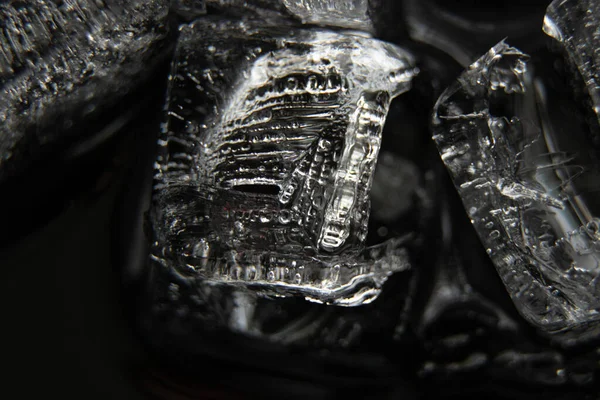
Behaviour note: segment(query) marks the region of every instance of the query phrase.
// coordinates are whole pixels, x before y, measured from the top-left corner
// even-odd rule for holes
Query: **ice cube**
[[[267,25],[264,21],[202,19],[182,28],[171,75],[167,112],[158,160],[152,221],[156,236],[154,258],[164,265],[217,283],[243,284],[266,294],[288,295],[298,294],[315,301],[347,305],[362,304],[375,298],[390,273],[409,267],[398,237],[372,248],[365,248],[369,210],[369,194],[381,140],[381,133],[391,99],[408,90],[416,70],[411,55],[394,45],[360,35],[320,29],[300,29]]]
[[[585,340],[597,335],[600,303],[600,289],[597,284],[600,268],[600,212],[597,193],[600,177],[597,146],[592,143],[589,129],[565,112],[564,98],[552,97],[557,104],[549,103],[543,77],[535,75],[525,54],[501,41],[473,64],[442,95],[435,106],[433,119],[434,137],[442,158],[450,172],[470,218],[507,289],[520,312],[529,322],[567,344]]]

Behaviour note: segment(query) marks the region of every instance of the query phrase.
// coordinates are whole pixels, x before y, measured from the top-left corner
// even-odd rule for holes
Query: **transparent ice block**
[[[600,241],[598,195],[600,176],[597,147],[593,142],[588,125],[565,124],[566,113],[548,102],[549,97],[559,102],[567,99],[548,96],[544,80],[536,75],[526,55],[502,42],[473,64],[440,97],[434,109],[433,122],[435,142],[461,196],[469,216],[497,270],[520,313],[531,323],[567,344],[578,342],[594,337],[598,332],[600,289],[597,284],[600,271]]]
[[[369,194],[381,141],[381,133],[391,99],[407,90],[416,71],[412,57],[398,47],[366,36],[317,28],[307,29],[273,26],[249,19],[236,21],[203,19],[182,27],[171,75],[166,121],[164,125],[156,167],[154,202],[151,219],[155,235],[153,258],[167,268],[217,284],[240,285],[256,289],[259,293],[283,296],[298,294],[314,301],[346,305],[362,304],[375,298],[390,273],[408,268],[408,261],[400,239],[393,238],[377,246],[364,248],[370,209]]]

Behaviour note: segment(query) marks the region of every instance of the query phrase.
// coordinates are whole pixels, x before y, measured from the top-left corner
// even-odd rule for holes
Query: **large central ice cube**
[[[402,252],[394,240],[364,252],[369,212],[369,191],[380,145],[382,129],[391,99],[409,88],[415,69],[410,55],[393,45],[364,36],[321,29],[282,29],[251,21],[213,21],[204,19],[183,27],[171,78],[167,119],[157,166],[155,202],[153,223],[156,232],[155,257],[170,267],[179,268],[216,282],[238,282],[281,294],[299,292],[314,300],[355,305],[376,295],[381,284],[391,272],[407,267]]]

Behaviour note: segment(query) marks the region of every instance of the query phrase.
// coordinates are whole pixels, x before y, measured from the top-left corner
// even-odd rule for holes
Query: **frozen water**
[[[587,130],[576,124],[565,124],[566,114],[558,112],[548,101],[543,80],[535,77],[526,55],[504,43],[499,43],[461,75],[455,83],[444,92],[434,108],[434,139],[451,174],[472,222],[507,289],[521,314],[534,325],[568,343],[587,339],[597,334],[600,302],[600,289],[597,284],[600,267],[600,211],[597,197],[600,174],[597,148]]]
[[[238,14],[244,17],[255,13],[257,17],[266,19],[283,17],[298,20],[304,24],[310,24],[351,29],[364,32],[370,32],[374,30],[372,18],[373,14],[380,11],[377,6],[382,6],[376,2],[365,0],[350,0],[344,1],[332,0],[214,0],[205,0],[206,6],[225,10],[230,14]],[[181,0],[180,2],[187,1],[191,0]]]
[[[396,238],[366,250],[364,245],[369,215],[369,195],[384,122],[391,99],[409,89],[415,70],[411,56],[396,46],[363,36],[320,29],[294,29],[274,27],[250,20],[235,21],[202,19],[182,28],[171,76],[168,109],[157,165],[153,222],[156,233],[154,257],[166,266],[215,282],[249,285],[266,294],[288,295],[296,293],[315,301],[349,305],[361,304],[374,298],[382,284],[392,272],[408,268],[405,252]]]
[[[152,69],[162,58],[160,44],[166,34],[167,0],[139,1],[109,0],[105,1],[79,0],[61,2],[36,0],[24,2],[3,2],[0,6],[0,20],[3,28],[0,32],[0,181],[19,172],[40,153],[60,141],[64,144],[67,136],[72,133],[70,127],[130,92]]]

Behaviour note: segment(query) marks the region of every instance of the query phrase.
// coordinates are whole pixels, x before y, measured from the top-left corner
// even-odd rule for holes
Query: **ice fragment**
[[[526,55],[502,42],[470,66],[441,96],[433,111],[434,140],[461,196],[470,218],[516,306],[526,319],[544,331],[567,343],[586,340],[598,334],[600,291],[597,283],[600,272],[600,236],[597,229],[600,213],[596,195],[600,178],[598,157],[588,135],[573,125],[565,126],[560,124],[561,119],[551,114],[544,91],[544,81],[533,74]]]

